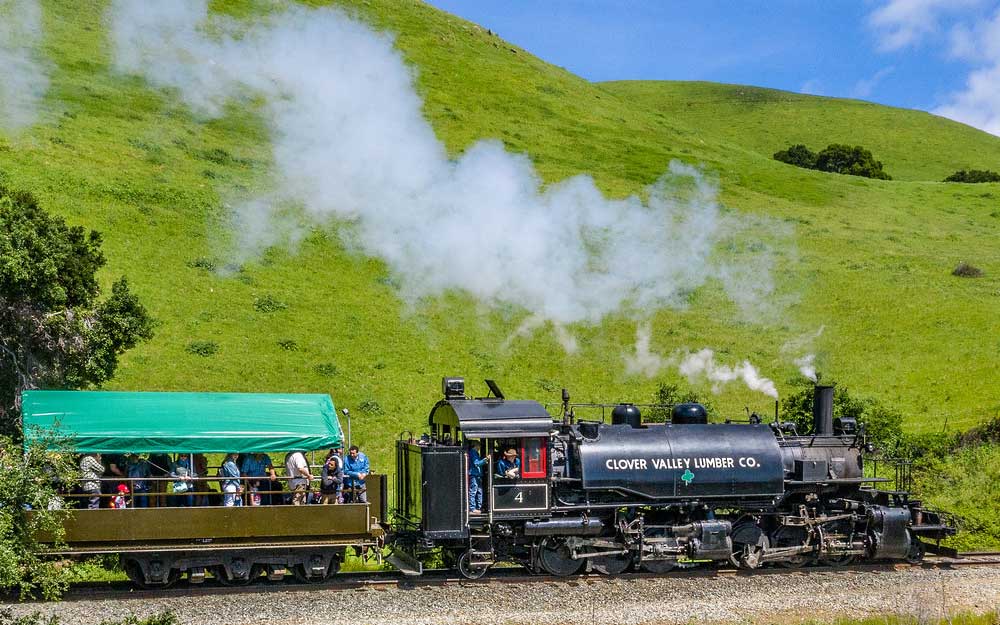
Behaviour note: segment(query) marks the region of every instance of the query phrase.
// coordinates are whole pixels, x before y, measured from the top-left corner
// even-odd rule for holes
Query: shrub
[[[870,151],[860,146],[851,146],[843,144],[831,144],[817,154],[812,152],[808,147],[802,144],[796,144],[774,154],[773,158],[780,161],[800,167],[841,174],[888,180],[892,179],[883,169],[883,164],[875,159]]]
[[[338,371],[337,366],[333,363],[321,363],[314,366],[314,371],[319,375],[326,377],[331,377],[337,375]]]
[[[817,155],[806,146],[802,144],[796,144],[785,150],[777,152],[773,155],[774,159],[796,166],[809,169],[815,169],[816,165]]]
[[[1000,182],[1000,173],[990,170],[959,170],[944,179],[944,182],[977,183],[983,183]]]
[[[359,410],[365,413],[373,415],[380,415],[383,411],[379,403],[373,399],[368,399],[361,402],[358,406]]]
[[[287,309],[287,304],[269,295],[265,295],[254,299],[254,308],[259,312],[270,313],[282,310]]]
[[[895,408],[874,399],[852,396],[846,387],[837,387],[834,395],[833,410],[834,418],[849,417],[855,418],[859,424],[864,422],[869,440],[886,455],[894,455],[902,451],[903,438],[902,429],[903,414]],[[813,418],[812,414],[814,390],[812,384],[807,384],[785,397],[782,402],[782,418],[795,423],[798,434],[806,434],[813,432]]]
[[[974,278],[983,276],[983,270],[962,261],[952,272],[952,276],[963,277],[969,277]]]
[[[283,339],[278,341],[277,340],[277,345],[282,349],[286,351],[298,351],[299,347],[296,341],[292,339]]]
[[[870,151],[860,146],[850,146],[842,144],[832,144],[817,154],[815,168],[821,171],[887,180],[892,179],[883,169],[883,164],[875,159]]]
[[[192,341],[185,347],[185,351],[191,354],[206,357],[212,356],[217,352],[219,347],[217,343],[213,341]]]
[[[199,257],[189,261],[186,264],[189,268],[200,269],[211,272],[216,269],[215,263],[212,259],[204,257]]]

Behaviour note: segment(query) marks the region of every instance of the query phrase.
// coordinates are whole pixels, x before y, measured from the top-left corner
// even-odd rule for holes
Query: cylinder
[[[569,517],[552,519],[544,521],[529,521],[525,523],[524,532],[526,536],[561,535],[599,535],[603,529],[603,524],[600,519],[580,517]]]
[[[828,436],[833,435],[833,410],[834,386],[826,386],[816,385],[814,389],[813,417],[814,421],[814,435],[819,436]]]
[[[611,414],[612,424],[616,425],[627,424],[634,428],[639,428],[642,424],[640,411],[634,404],[628,403],[620,403],[614,407]]]

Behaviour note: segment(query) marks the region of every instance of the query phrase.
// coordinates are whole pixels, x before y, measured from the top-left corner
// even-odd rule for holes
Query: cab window
[[[521,475],[524,478],[545,478],[547,473],[546,458],[546,446],[544,438],[528,438],[523,440],[521,459],[522,468]]]

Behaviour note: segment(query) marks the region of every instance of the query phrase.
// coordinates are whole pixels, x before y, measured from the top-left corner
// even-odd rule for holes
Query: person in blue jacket
[[[344,459],[344,474],[343,499],[345,503],[367,503],[367,497],[365,480],[370,471],[370,464],[366,455],[360,452],[358,446],[352,445],[349,449],[348,457]]]
[[[514,447],[510,447],[505,450],[501,459],[497,462],[496,467],[497,477],[514,479],[520,476],[521,463],[517,455],[517,451]]]
[[[483,498],[482,475],[482,466],[487,463],[487,459],[481,457],[475,442],[469,440],[468,447],[469,511],[474,514],[481,513]]]

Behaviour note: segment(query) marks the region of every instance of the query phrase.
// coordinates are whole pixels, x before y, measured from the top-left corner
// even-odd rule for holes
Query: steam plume
[[[37,0],[0,0],[0,90],[0,128],[15,132],[33,124],[37,118],[40,103],[48,88],[49,82],[45,66],[38,56],[42,35],[41,26],[42,12]]]
[[[703,349],[695,353],[689,354],[680,361],[679,368],[680,372],[692,381],[704,377],[713,383],[713,392],[719,392],[724,385],[737,380],[741,380],[752,390],[758,391],[776,399],[778,395],[774,382],[760,375],[759,371],[748,360],[735,367],[716,364],[714,352],[709,349]]]
[[[357,251],[382,258],[399,279],[403,296],[411,300],[458,288],[487,303],[510,302],[552,323],[594,322],[622,307],[640,310],[685,303],[687,294],[714,277],[740,307],[772,289],[764,254],[749,253],[730,266],[715,254],[717,243],[741,231],[745,226],[719,209],[715,188],[696,168],[676,162],[648,192],[648,198],[606,199],[589,176],[577,176],[545,187],[527,155],[508,153],[498,141],[479,141],[453,161],[424,118],[412,71],[393,47],[393,39],[337,10],[293,7],[266,22],[247,25],[209,16],[206,0],[114,0],[110,9],[116,64],[121,71],[143,75],[154,85],[173,88],[199,115],[219,116],[227,102],[246,95],[263,96],[263,112],[271,127],[277,182],[272,194],[240,203],[235,210],[243,255],[273,243],[277,208],[295,203],[318,222],[349,222],[343,231]],[[574,337],[554,324],[560,342],[573,346]]]

